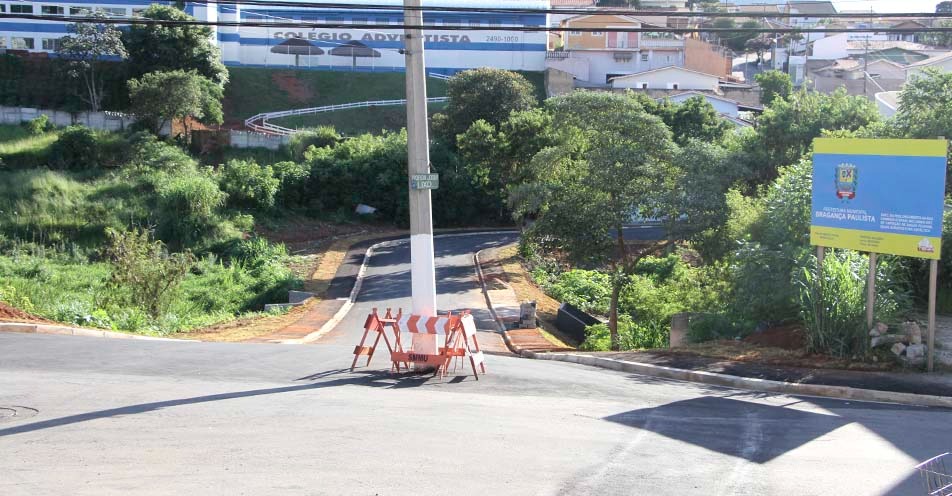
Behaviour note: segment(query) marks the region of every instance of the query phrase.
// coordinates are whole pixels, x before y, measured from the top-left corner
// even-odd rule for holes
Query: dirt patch
[[[757,363],[765,365],[807,368],[860,370],[876,371],[893,369],[898,366],[893,362],[863,362],[837,358],[826,355],[807,353],[803,347],[795,349],[787,349],[750,343],[743,341],[721,340],[711,342],[691,344],[671,350],[652,350],[632,353],[646,353],[662,356],[679,357],[685,360],[707,358],[726,360],[734,362]]]
[[[281,315],[266,315],[234,320],[178,334],[173,337],[181,339],[191,339],[205,341],[230,342],[244,341],[272,333],[276,330],[291,324],[300,318],[307,310],[308,305],[292,308],[288,313]]]
[[[0,321],[5,322],[43,323],[54,324],[52,321],[42,318],[8,305],[0,301]]]
[[[316,95],[311,86],[297,77],[295,73],[291,71],[281,71],[272,74],[272,81],[278,88],[286,93],[290,101],[296,103],[307,103],[313,101]],[[283,109],[273,109],[277,111]]]
[[[806,336],[805,331],[800,325],[794,324],[769,328],[762,332],[756,332],[744,338],[744,342],[761,346],[778,348],[788,350],[801,350],[805,348],[806,344]]]

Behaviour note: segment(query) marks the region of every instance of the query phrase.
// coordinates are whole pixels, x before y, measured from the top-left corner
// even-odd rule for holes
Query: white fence
[[[287,136],[295,134],[297,130],[271,124],[268,120],[286,117],[328,112],[358,108],[406,105],[406,99],[397,99],[393,100],[386,100],[357,102],[301,109],[261,113],[244,120],[247,128],[260,133]],[[434,97],[426,99],[430,103],[447,102],[448,97]]]
[[[93,129],[112,131],[121,131],[132,125],[135,121],[134,116],[115,112],[78,112],[72,113],[63,111],[43,109],[14,107],[0,107],[0,122],[7,124],[18,124],[32,120],[41,115],[47,115],[51,123],[57,126],[63,127],[71,125],[83,125]]]

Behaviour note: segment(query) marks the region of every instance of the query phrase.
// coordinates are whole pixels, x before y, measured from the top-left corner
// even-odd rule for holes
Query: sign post
[[[431,317],[436,316],[437,311],[436,304],[435,269],[430,188],[410,188],[409,200],[411,257],[411,301],[413,314]],[[409,29],[405,29],[405,43],[407,114],[408,167],[410,176],[429,175],[429,146],[423,33],[421,29]],[[419,26],[423,24],[422,0],[404,0],[404,23],[409,26]],[[413,334],[413,351],[435,354],[438,348],[436,334]]]
[[[877,253],[930,259],[928,370],[933,370],[933,356],[937,262],[940,258],[947,155],[947,140],[898,140],[817,138],[814,142],[813,194],[812,199],[811,244],[818,246],[818,262],[822,263],[822,247],[843,248],[870,253],[866,315],[868,327],[872,327]]]

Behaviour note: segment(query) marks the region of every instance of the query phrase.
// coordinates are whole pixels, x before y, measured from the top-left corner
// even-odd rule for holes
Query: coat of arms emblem
[[[841,163],[836,168],[836,194],[838,198],[850,200],[856,197],[857,179],[858,168],[853,164],[847,163]]]

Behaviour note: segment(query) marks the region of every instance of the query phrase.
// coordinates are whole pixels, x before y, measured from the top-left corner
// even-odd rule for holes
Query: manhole
[[[0,406],[0,423],[14,421],[34,416],[38,414],[38,410],[32,408],[20,406]]]

